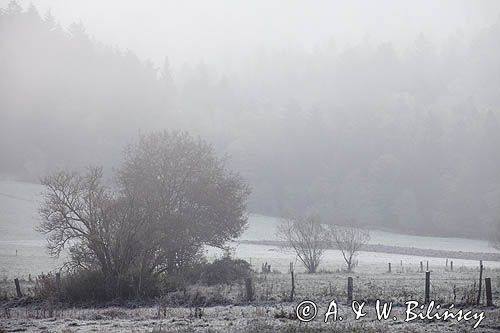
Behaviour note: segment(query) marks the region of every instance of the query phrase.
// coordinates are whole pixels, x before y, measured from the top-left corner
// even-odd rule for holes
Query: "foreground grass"
[[[471,323],[424,321],[405,323],[401,320],[395,321],[378,321],[372,314],[358,321],[352,319],[341,321],[324,323],[320,317],[310,323],[302,323],[295,319],[281,318],[276,318],[276,314],[281,312],[283,307],[286,311],[293,312],[293,305],[288,304],[264,306],[218,306],[204,309],[200,318],[195,309],[191,308],[168,308],[166,317],[158,317],[156,308],[125,309],[121,308],[93,309],[67,309],[50,318],[36,318],[36,314],[30,310],[22,309],[11,313],[11,319],[2,318],[0,325],[4,331],[91,332],[369,332],[442,332],[473,331]],[[498,309],[489,308],[484,310],[486,318],[477,330],[479,332],[492,332],[500,329],[500,313]],[[397,307],[394,312],[398,316],[402,316],[403,307]],[[340,307],[341,312],[349,312],[348,307]]]
[[[417,320],[410,323],[404,323],[404,302],[408,300],[423,300],[424,274],[412,269],[403,269],[391,273],[362,271],[350,275],[343,272],[326,272],[315,274],[296,273],[296,293],[294,301],[290,301],[290,275],[286,273],[254,274],[255,299],[251,302],[245,301],[245,289],[243,285],[206,287],[201,285],[190,286],[186,290],[170,293],[145,305],[134,307],[132,302],[128,307],[109,306],[102,308],[76,308],[54,301],[37,303],[16,307],[16,300],[3,300],[0,316],[0,331],[97,332],[311,332],[438,332],[473,331],[471,322]],[[500,309],[473,305],[477,292],[478,269],[458,268],[453,272],[435,269],[431,274],[431,298],[442,304],[456,303],[459,308],[485,311],[485,319],[477,330],[481,333],[500,330]],[[346,283],[348,275],[354,277],[354,298],[367,303],[368,315],[359,320],[354,320],[354,316],[346,300]],[[295,306],[303,299],[314,300],[319,308],[318,317],[309,323],[302,323],[295,317]],[[376,299],[393,302],[397,320],[378,321],[375,316],[374,306]],[[324,323],[322,316],[332,298],[339,302],[339,313],[346,314],[346,320]],[[500,270],[488,269],[484,275],[493,278],[493,302],[500,306]],[[11,282],[5,281],[8,286],[0,282],[0,287],[10,288]],[[27,281],[22,283],[28,291],[30,285]]]

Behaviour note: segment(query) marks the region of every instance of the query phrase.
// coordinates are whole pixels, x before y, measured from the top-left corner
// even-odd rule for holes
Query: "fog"
[[[182,1],[56,1],[0,1],[0,114],[0,176],[33,181],[52,170],[98,164],[110,169],[120,161],[123,146],[142,133],[155,129],[187,130],[213,143],[219,153],[230,155],[229,166],[247,178],[253,190],[249,207],[250,212],[278,216],[288,209],[319,213],[326,222],[380,227],[408,233],[485,238],[500,225],[500,2],[496,1],[314,1]]]
[[[433,42],[443,42],[452,34],[457,32],[468,36],[488,27],[499,19],[500,5],[497,1],[455,1],[451,0],[439,1],[426,0],[422,1],[316,1],[312,3],[294,0],[290,1],[262,0],[237,2],[229,0],[201,1],[171,1],[151,0],[144,3],[128,0],[86,1],[44,0],[18,1],[24,8],[33,3],[43,15],[49,10],[65,28],[74,22],[82,22],[88,32],[99,40],[121,48],[133,50],[142,59],[150,59],[160,66],[168,55],[173,67],[180,68],[186,63],[193,64],[204,61],[217,68],[223,73],[243,70],[240,66],[251,60],[262,50],[275,51],[289,47],[295,47],[307,52],[331,43],[341,48],[364,41],[375,43],[391,42],[394,47],[404,49],[412,46],[416,35],[423,34]],[[1,0],[0,6],[5,7],[10,0]]]

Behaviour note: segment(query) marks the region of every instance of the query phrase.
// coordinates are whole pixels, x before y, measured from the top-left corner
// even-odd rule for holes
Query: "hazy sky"
[[[333,41],[340,48],[347,44],[367,39],[375,43],[390,41],[397,47],[406,47],[421,31],[429,38],[437,41],[458,31],[467,35],[500,19],[500,1],[455,0],[383,1],[332,1],[260,0],[246,1],[224,0],[178,1],[162,0],[141,1],[119,0],[83,0],[79,1],[59,0],[23,0],[18,2],[25,7],[32,3],[38,7],[42,15],[50,9],[65,28],[72,22],[81,20],[89,32],[99,40],[133,50],[142,58],[149,58],[160,64],[167,55],[174,67],[181,66],[184,62],[195,63],[202,61],[212,64],[236,65],[262,48],[303,47],[307,50],[313,49],[315,45]],[[5,7],[9,0],[0,0],[1,7]]]

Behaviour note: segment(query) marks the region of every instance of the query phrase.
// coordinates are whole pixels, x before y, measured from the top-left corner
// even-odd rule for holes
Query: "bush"
[[[250,277],[252,270],[250,265],[247,261],[239,259],[234,259],[226,256],[221,259],[218,259],[211,263],[202,262],[195,266],[183,270],[174,274],[163,274],[160,280],[161,290],[162,293],[177,291],[184,291],[188,285],[199,283],[211,286],[219,284],[224,284],[243,283],[246,278]]]
[[[78,303],[90,301],[101,302],[109,300],[109,293],[106,289],[106,283],[102,274],[98,271],[84,271],[82,270],[66,276],[62,279],[62,299],[71,303]]]
[[[251,275],[252,271],[250,264],[247,261],[239,259],[233,259],[225,256],[224,258],[213,261],[215,262],[204,265],[200,278],[200,282],[208,285],[223,284],[231,284],[237,282],[242,282]]]
[[[55,275],[50,273],[46,274],[42,274],[37,277],[35,286],[33,290],[35,298],[46,299],[57,296],[57,289]]]
[[[99,303],[111,300],[112,291],[109,288],[110,284],[106,282],[102,273],[98,271],[77,270],[72,272],[61,275],[60,287],[58,288],[55,275],[51,273],[38,276],[34,291],[35,297],[47,300],[50,299],[56,299],[63,302],[72,303]],[[122,292],[127,293],[126,288]]]
[[[161,287],[161,294],[172,292],[181,291],[185,291],[187,286],[191,283],[193,283],[193,279],[191,272],[186,272],[180,273],[175,274],[165,274],[160,277],[160,281],[159,283]]]
[[[252,271],[249,263],[244,260],[225,257],[210,263],[202,262],[198,265],[187,268],[175,274],[169,273],[162,274],[157,278],[150,277],[140,282],[142,286],[140,296],[137,292],[138,279],[131,275],[124,276],[118,281],[107,281],[100,270],[78,270],[61,275],[61,281],[59,289],[54,274],[42,275],[38,277],[34,292],[37,298],[48,300],[52,299],[71,304],[100,303],[111,301],[117,297],[121,299],[131,299],[142,298],[151,299],[163,294],[174,292],[185,292],[187,287],[191,284],[201,283],[210,286],[224,284],[242,283],[251,276]],[[189,304],[225,303],[225,299],[218,300],[215,296],[213,300],[195,299],[189,299]]]
[[[98,271],[92,271],[81,270],[62,275],[60,289],[58,297],[62,301],[72,303],[101,302],[109,300],[109,292],[106,288],[106,283],[102,274]],[[44,290],[41,291],[41,295],[50,297],[58,293],[55,283],[54,275],[48,274],[43,281]]]

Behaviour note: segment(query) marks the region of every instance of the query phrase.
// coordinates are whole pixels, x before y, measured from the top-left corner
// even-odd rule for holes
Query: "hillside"
[[[43,236],[37,233],[35,229],[38,219],[37,211],[43,189],[41,185],[31,183],[11,181],[0,181],[0,241],[17,241],[42,240]],[[370,230],[370,244],[379,245],[448,251],[480,252],[487,253],[500,253],[497,249],[491,247],[487,241],[458,238],[415,236],[377,230]],[[276,228],[279,222],[278,218],[254,214],[250,214],[248,227],[239,239],[245,241],[277,241]]]
[[[43,239],[42,235],[35,231],[35,227],[38,221],[38,210],[40,195],[43,190],[42,186],[37,184],[11,181],[0,181],[0,241],[29,240],[34,240]]]

